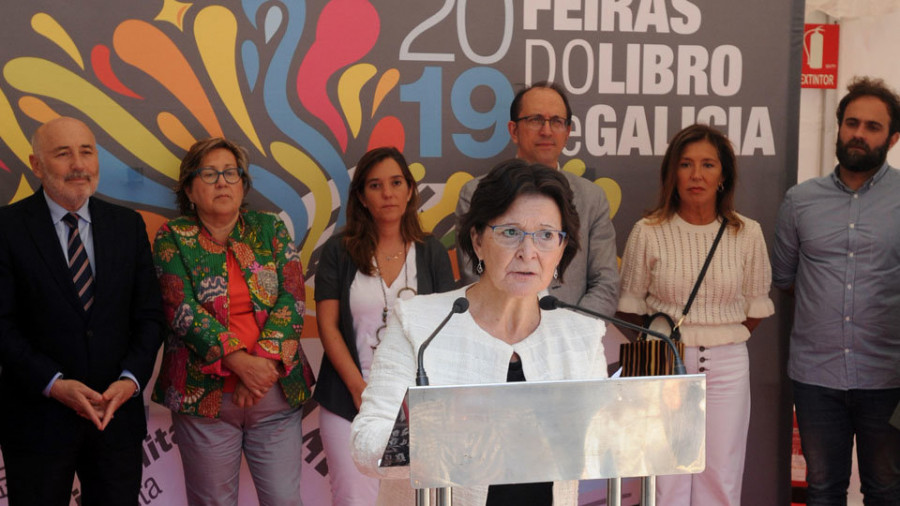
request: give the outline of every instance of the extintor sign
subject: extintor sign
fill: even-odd
[[[839,39],[839,24],[806,24],[804,29],[803,48],[803,62],[801,80],[801,87],[806,88],[836,88],[838,65]]]

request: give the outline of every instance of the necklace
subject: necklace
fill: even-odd
[[[377,256],[376,254],[374,258],[376,265],[376,273],[383,296],[382,325],[376,331],[376,345],[371,347],[374,351],[381,342],[381,334],[386,328],[386,322],[389,312],[387,295],[385,287],[386,283],[381,275],[381,271]],[[402,267],[404,275],[404,287],[398,293],[397,298],[405,291],[410,291],[413,295],[417,294],[416,290],[409,286],[408,271],[406,263],[406,255],[408,248],[405,244],[404,249],[405,250],[392,257],[396,259],[400,254],[404,254],[404,263]],[[386,259],[391,260],[388,256]]]
[[[392,261],[396,260],[402,256],[404,256],[404,258],[407,252],[406,248],[404,245],[404,249],[392,255],[387,255],[384,257],[385,261]],[[377,264],[377,259],[376,262]]]

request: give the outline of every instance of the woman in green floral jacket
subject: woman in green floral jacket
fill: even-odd
[[[299,505],[302,435],[300,406],[309,396],[313,377],[299,342],[303,321],[305,293],[300,256],[284,224],[276,215],[245,210],[242,202],[251,184],[244,150],[226,139],[214,138],[196,142],[182,161],[176,195],[182,215],[160,228],[154,243],[154,259],[162,290],[168,330],[162,366],[152,398],[172,410],[185,476],[189,504],[237,504],[239,471],[242,452],[246,456],[262,505]]]

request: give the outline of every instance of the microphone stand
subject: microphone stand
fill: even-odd
[[[429,380],[423,364],[424,352],[427,347],[436,336],[443,328],[454,314],[467,312],[469,305],[468,300],[464,297],[459,297],[454,301],[450,312],[419,348],[417,356],[418,363],[416,381],[416,386],[429,386]]]
[[[568,309],[588,315],[614,324],[618,326],[645,333],[663,340],[673,352],[674,358],[674,375],[682,375],[686,374],[686,368],[673,340],[668,336],[662,333],[648,329],[614,317],[609,316],[578,306],[566,303],[551,295],[547,295],[540,299],[540,305],[541,309],[550,310],[560,308]]]

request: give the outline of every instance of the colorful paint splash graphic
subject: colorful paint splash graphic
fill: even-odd
[[[17,43],[19,53],[0,60],[0,138],[16,158],[0,162],[0,171],[17,176],[15,188],[7,189],[7,203],[31,195],[37,182],[29,170],[30,145],[27,137],[39,124],[63,114],[81,118],[97,132],[102,171],[99,193],[165,219],[176,214],[171,188],[177,178],[180,157],[197,138],[226,135],[249,149],[256,199],[281,212],[295,232],[306,265],[324,234],[342,221],[341,207],[346,202],[350,177],[344,156],[351,144],[367,148],[379,145],[404,146],[404,126],[395,116],[379,114],[379,106],[388,94],[395,93],[400,76],[395,68],[380,69],[364,60],[376,43],[380,30],[380,15],[368,0],[330,0],[314,20],[307,20],[307,3],[301,0],[278,2],[251,0],[215,5],[163,0],[155,17],[120,19],[111,31],[97,30],[95,39],[83,20],[38,10],[30,16],[31,43]],[[427,220],[433,224],[453,211],[449,205]],[[421,164],[416,177],[425,176]]]
[[[89,13],[73,2],[37,0],[4,7],[0,45],[0,186],[5,204],[31,195],[39,182],[29,168],[30,135],[38,125],[63,114],[84,120],[97,135],[101,167],[99,194],[141,211],[151,231],[177,213],[172,191],[183,155],[196,139],[225,135],[248,149],[254,189],[249,196],[251,206],[278,212],[292,229],[310,273],[316,249],[342,223],[352,167],[360,153],[377,146],[392,145],[402,150],[407,141],[406,127],[384,104],[400,99],[400,83],[425,79],[423,74],[403,76],[398,68],[375,65],[382,28],[379,12],[369,0],[333,0],[314,2],[303,0],[224,0],[220,2],[182,2],[175,0],[116,2],[101,0]],[[453,214],[460,188],[473,176],[465,171],[452,171],[428,184],[424,164],[410,160],[425,205],[420,215],[424,227],[437,233],[448,247],[454,243]],[[622,196],[615,181],[603,178],[596,182],[607,190],[614,215]],[[585,163],[571,159],[563,169],[582,175]]]

